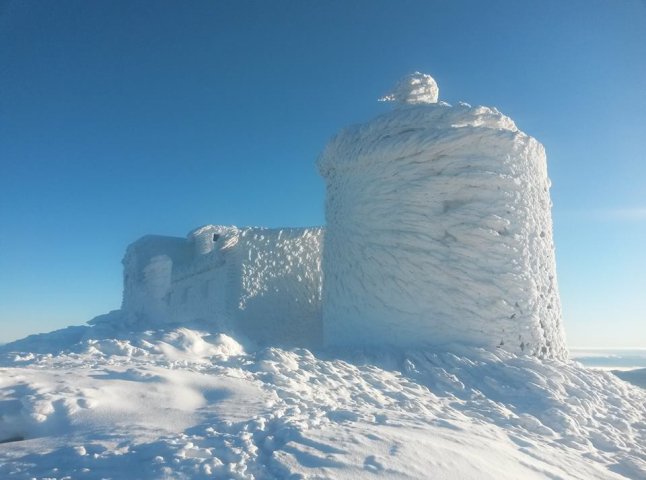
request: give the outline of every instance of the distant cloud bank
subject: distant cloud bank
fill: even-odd
[[[633,207],[609,208],[582,210],[554,210],[555,217],[565,217],[569,219],[576,218],[593,221],[611,221],[634,222],[641,222],[646,221],[646,206],[644,207]]]

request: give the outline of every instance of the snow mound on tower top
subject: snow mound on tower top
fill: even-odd
[[[429,74],[423,74],[418,71],[405,77],[399,82],[391,93],[379,99],[381,101],[394,102],[398,104],[406,104],[410,105],[419,104],[430,104],[438,102],[439,92],[438,86],[434,79]]]

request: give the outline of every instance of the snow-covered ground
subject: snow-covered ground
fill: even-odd
[[[102,325],[91,327],[73,327],[0,347],[0,459],[0,478],[111,479],[206,478],[273,479],[291,478],[576,479],[646,478],[646,392],[607,372],[588,369],[577,363],[538,359],[505,352],[453,346],[452,353],[412,351],[406,353],[347,350],[312,352],[302,349],[255,348],[197,325],[129,333]]]

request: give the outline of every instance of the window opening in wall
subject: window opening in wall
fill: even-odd
[[[213,242],[217,242],[220,237],[220,235],[216,233],[217,234],[213,234]]]

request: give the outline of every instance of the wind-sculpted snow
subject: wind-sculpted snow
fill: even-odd
[[[429,75],[416,72],[405,77],[399,82],[391,93],[379,99],[379,101],[394,102],[397,104],[412,105],[419,104],[438,103],[439,89],[437,84],[433,78]]]
[[[518,130],[512,120],[493,109],[460,104],[454,107],[442,104],[404,105],[369,122],[344,130],[328,144],[317,166],[327,183],[323,303],[324,338],[327,345],[390,345],[408,348],[452,343],[501,348],[518,353],[529,353],[543,357],[565,358],[567,354],[561,322],[561,309],[556,277],[550,201],[545,153],[541,143]]]
[[[88,327],[79,341],[79,331],[62,331],[51,337],[62,351],[58,354],[29,352],[25,341],[0,347],[0,442],[0,478],[22,479],[47,478],[121,479],[126,478],[153,479],[279,479],[292,478],[347,479],[381,477],[392,479],[446,478],[473,479],[640,479],[646,477],[646,393],[606,372],[589,371],[576,363],[520,356],[497,349],[491,350],[451,346],[451,353],[437,351],[366,350],[365,355],[342,350],[315,354],[305,349],[285,350],[271,347],[251,352],[226,335],[185,328],[139,332],[110,337],[98,327]],[[42,348],[48,340],[45,334],[37,339]]]

